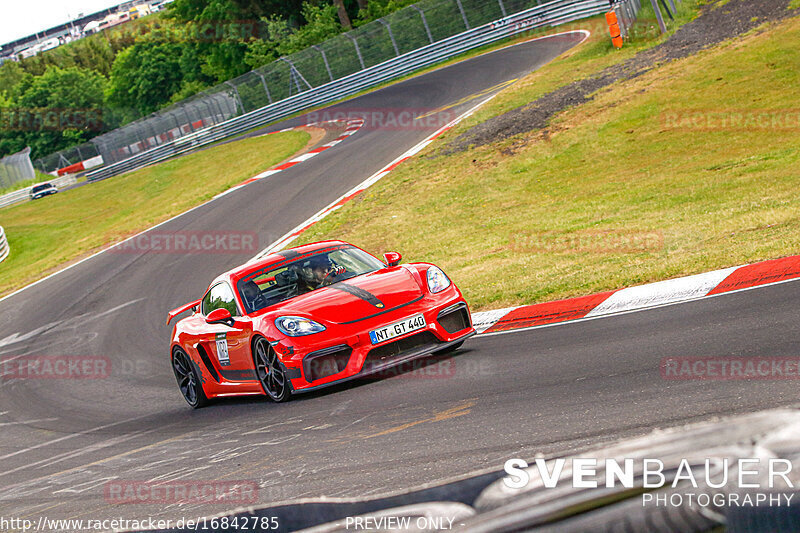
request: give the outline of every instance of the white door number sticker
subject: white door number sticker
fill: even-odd
[[[226,366],[230,365],[230,363],[226,333],[216,333],[216,344],[218,360],[222,366]]]

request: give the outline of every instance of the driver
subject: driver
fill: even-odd
[[[311,256],[302,269],[303,274],[303,278],[310,290],[325,286],[334,283],[336,276],[344,271],[343,267],[339,267],[332,262],[327,255],[323,254]]]

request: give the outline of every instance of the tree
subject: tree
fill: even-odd
[[[9,61],[0,66],[0,97],[4,94],[10,96],[15,88],[20,82],[25,74],[22,68],[17,62]]]
[[[337,8],[337,11],[340,22],[343,27],[348,30],[352,29],[352,24],[344,4],[343,0],[334,0],[334,4]]]
[[[11,107],[5,99],[7,129],[0,145],[0,152],[5,154],[16,152],[27,146],[31,147],[35,158],[84,142],[106,129],[103,112],[103,96],[106,80],[98,73],[73,67],[64,69],[50,65],[42,76],[35,77],[26,73],[14,89]]]
[[[173,95],[182,89],[186,82],[201,82],[205,79],[202,75],[200,62],[191,43],[183,43],[162,41],[155,38],[148,38],[120,52],[114,62],[106,95],[106,103],[113,108],[122,121],[126,122],[155,111],[171,101]]]
[[[248,20],[237,8],[232,0],[176,0],[168,14],[179,22],[183,23],[189,40],[194,43],[202,64],[202,72],[207,76],[219,82],[225,81],[245,73],[248,69],[245,60],[247,48],[246,41],[253,36],[255,26],[259,21]]]

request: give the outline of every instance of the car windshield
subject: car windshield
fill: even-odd
[[[357,248],[348,246],[331,250],[327,249],[316,253],[305,255],[294,260],[287,260],[249,274],[241,279],[237,284],[237,289],[248,314],[305,293],[367,273],[386,267],[383,263],[371,255]]]
[[[32,188],[32,192],[36,193],[50,188],[52,187],[52,185],[48,183],[43,183],[45,184],[40,184],[35,186]]]

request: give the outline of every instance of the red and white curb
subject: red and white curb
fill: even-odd
[[[364,119],[357,118],[346,121],[346,127],[343,133],[334,140],[313,149],[300,156],[288,161],[250,178],[239,184],[215,196],[214,199],[218,198],[231,193],[251,183],[268,177],[292,167],[317,155],[335,146],[357,132],[364,124]],[[304,128],[342,122],[345,121],[333,120],[318,123],[314,122],[294,127],[282,129],[268,134],[282,133]]]
[[[336,210],[340,208],[374,184],[378,182],[401,164],[421,151],[436,139],[466,118],[470,116],[482,106],[495,97],[499,92],[482,101],[442,127],[365,180],[336,200],[296,227],[254,257],[250,262],[258,261],[271,253],[282,250],[295,240],[312,226]]]
[[[479,333],[488,334],[520,329],[538,327],[575,320],[588,319],[695,300],[712,296],[800,278],[800,255],[718,270],[695,275],[581,297],[545,303],[474,313],[472,317],[475,328]]]
[[[68,174],[72,174],[104,165],[103,156],[99,155],[66,167],[60,168],[55,172],[57,176],[62,176]]]

